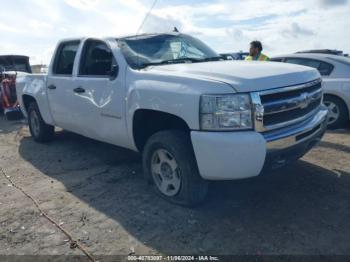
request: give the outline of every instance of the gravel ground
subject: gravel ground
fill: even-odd
[[[7,122],[0,116],[0,165],[8,176],[39,202],[41,208],[53,218],[76,239],[80,241],[92,255],[163,254],[294,254],[350,254],[350,135],[348,130],[327,133],[321,144],[301,160],[288,167],[277,170],[256,178],[240,181],[212,183],[208,200],[198,208],[190,209],[172,205],[157,197],[143,179],[140,158],[137,154],[127,150],[101,143],[64,131],[57,132],[55,141],[48,144],[36,144],[30,137],[25,122]],[[47,255],[73,254],[82,255],[81,250],[70,248],[66,236],[41,215],[34,204],[0,174],[0,254]]]

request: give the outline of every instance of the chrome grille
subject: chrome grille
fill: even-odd
[[[317,80],[300,85],[274,89],[260,92],[256,92],[252,94],[252,99],[255,109],[255,129],[260,132],[272,130],[284,127],[304,120],[314,114],[318,109],[322,102],[322,88],[321,79]]]

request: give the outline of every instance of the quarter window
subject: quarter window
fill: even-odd
[[[53,71],[54,74],[63,75],[72,75],[73,68],[74,62],[76,55],[80,42],[81,41],[74,41],[70,42],[63,43],[59,46],[55,61]]]
[[[330,75],[333,70],[334,66],[328,63],[322,62],[321,63],[318,69],[321,75],[326,75],[324,76]]]
[[[84,76],[110,76],[112,68],[116,63],[111,50],[104,42],[100,41],[92,40],[88,40],[85,44],[82,55],[80,66],[79,75]]]

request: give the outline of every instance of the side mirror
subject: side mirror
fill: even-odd
[[[111,80],[115,80],[117,78],[119,71],[119,66],[117,65],[113,65],[110,72],[109,77],[110,75],[109,79]]]

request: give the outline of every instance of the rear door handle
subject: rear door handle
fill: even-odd
[[[56,87],[55,85],[50,85],[46,88],[53,90],[57,88]]]
[[[76,93],[84,93],[85,91],[85,89],[81,87],[78,87],[72,90]]]

